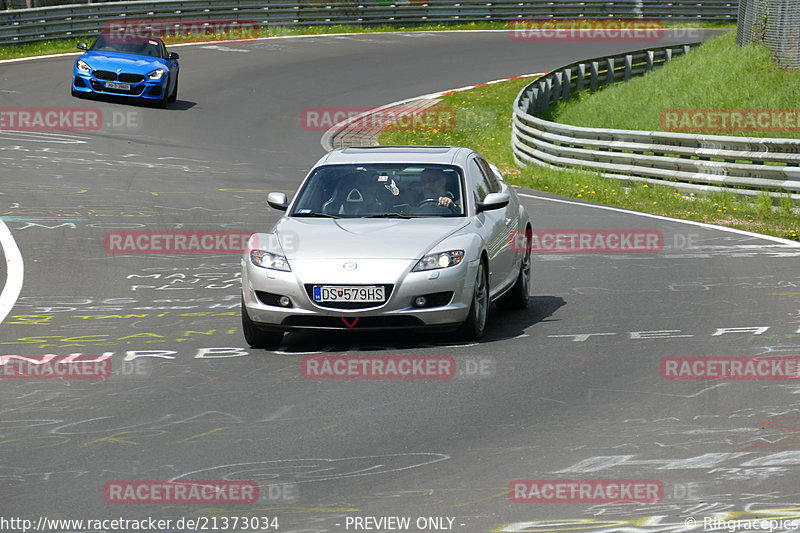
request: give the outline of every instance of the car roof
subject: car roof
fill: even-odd
[[[334,164],[342,164],[413,163],[456,165],[464,166],[467,156],[473,151],[467,148],[454,146],[371,146],[369,147],[349,147],[337,149],[330,152],[319,161],[316,166]]]

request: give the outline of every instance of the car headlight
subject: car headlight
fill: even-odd
[[[429,254],[420,259],[412,270],[413,271],[424,271],[451,267],[459,264],[464,257],[464,250],[451,250],[453,251],[440,252]]]
[[[85,61],[79,59],[76,64],[77,64],[78,71],[79,70],[83,72],[88,72],[92,69],[91,68]]]
[[[250,253],[251,262],[255,265],[260,267],[282,271],[291,271],[291,268],[285,256],[273,253],[263,250],[252,250]]]
[[[152,80],[159,80],[163,78],[166,74],[168,70],[161,68],[160,68],[153,71],[148,74],[148,78]]]

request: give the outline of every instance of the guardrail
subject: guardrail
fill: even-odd
[[[761,138],[579,127],[545,120],[539,116],[558,100],[567,100],[573,92],[627,80],[633,76],[643,74],[679,55],[687,53],[699,42],[684,45],[658,48],[571,63],[537,79],[520,91],[513,105],[512,130],[512,148],[517,164],[533,164],[556,167],[578,167],[601,172],[603,176],[625,180],[657,183],[682,189],[706,191],[726,190],[735,194],[782,196],[788,193],[799,200],[800,178],[800,139]]]
[[[634,17],[658,19],[666,21],[704,21],[735,22],[738,12],[738,0],[595,0],[573,1],[519,0],[459,0],[455,2],[438,0],[347,0],[328,2],[308,0],[159,0],[155,1],[130,1],[64,5],[0,11],[0,45],[94,35],[100,32],[105,22],[122,19],[196,20],[206,19],[253,20],[264,26],[295,26],[345,24],[360,25],[470,22],[523,20],[533,18],[563,18]],[[14,7],[23,7],[26,0],[10,0]],[[32,0],[42,2],[52,0]]]

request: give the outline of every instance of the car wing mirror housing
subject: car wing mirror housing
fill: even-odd
[[[510,197],[508,193],[488,193],[484,199],[484,201],[477,204],[476,208],[477,214],[485,211],[498,209],[506,207],[510,201]]]
[[[84,50],[88,50],[88,44],[85,42],[79,42],[77,45],[77,49]]]
[[[289,202],[286,194],[281,192],[271,192],[268,194],[267,201],[268,205],[273,208],[278,210],[285,211],[288,207]]]
[[[179,59],[179,54],[175,52],[168,52],[167,55],[167,59],[171,60],[175,60]]]

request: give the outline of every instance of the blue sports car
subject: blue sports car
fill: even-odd
[[[108,95],[136,98],[152,101],[162,107],[177,99],[179,67],[177,53],[167,51],[163,41],[157,38],[126,39],[114,40],[102,35],[89,47],[83,42],[78,44],[78,48],[87,51],[75,61],[71,92],[73,96]]]

